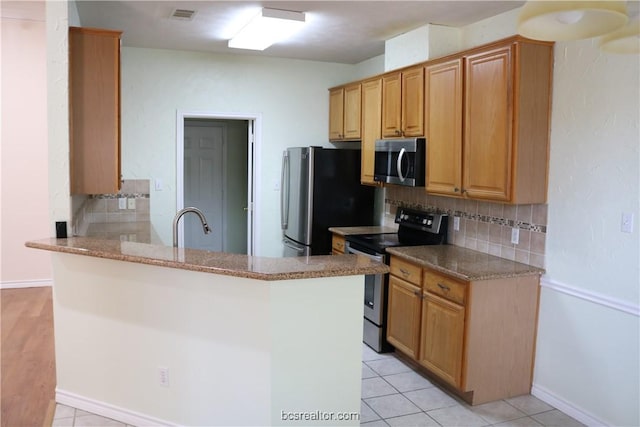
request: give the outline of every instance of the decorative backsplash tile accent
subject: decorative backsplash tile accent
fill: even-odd
[[[84,198],[79,207],[75,211],[74,216],[73,227],[74,235],[85,235],[91,224],[117,223],[136,222],[150,222],[150,180],[140,179],[142,180],[124,180],[120,192],[113,194],[107,194],[91,195]],[[120,203],[124,201],[126,208],[121,210]]]
[[[449,222],[448,241],[452,244],[543,268],[547,225],[547,205],[513,205],[428,195],[423,188],[388,186],[385,190],[385,206],[384,225],[393,226],[397,207],[402,206],[431,212],[448,214],[451,218]],[[519,229],[519,244],[511,244],[511,235],[513,227]],[[454,232],[452,217],[460,217],[460,229]]]

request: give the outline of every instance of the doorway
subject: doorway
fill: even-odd
[[[197,207],[204,213],[212,230],[210,234],[205,235],[200,221],[196,215],[185,214],[179,225],[179,247],[253,255],[254,249],[254,205],[253,183],[254,147],[254,131],[256,127],[256,117],[199,113],[178,112],[177,123],[177,196],[176,211],[189,206]]]

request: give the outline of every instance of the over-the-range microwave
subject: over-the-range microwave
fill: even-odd
[[[374,180],[381,183],[411,186],[424,186],[425,182],[425,156],[426,142],[425,138],[400,138],[398,139],[380,139],[375,141]]]

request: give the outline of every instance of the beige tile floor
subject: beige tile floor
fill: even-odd
[[[362,383],[361,425],[369,427],[388,426],[408,426],[417,427],[426,426],[459,427],[491,426],[512,427],[546,426],[569,427],[584,426],[581,423],[533,396],[526,395],[475,406],[471,406],[444,391],[397,358],[393,353],[378,354],[365,345],[363,349]]]
[[[561,427],[578,427],[584,425],[531,395],[526,395],[475,406],[470,406],[439,388],[400,360],[392,353],[378,354],[363,344],[361,422],[361,426],[374,427],[382,426],[439,427],[474,427],[479,426],[526,427],[552,426]],[[123,423],[60,404],[56,408],[52,427],[128,427]]]

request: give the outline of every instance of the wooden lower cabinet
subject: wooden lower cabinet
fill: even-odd
[[[460,387],[461,382],[465,310],[463,306],[451,302],[425,291],[423,294],[421,327],[420,350],[418,362],[435,373],[453,386]]]
[[[390,274],[389,281],[388,308],[387,327],[387,341],[395,347],[414,359],[418,358],[420,331],[421,303],[421,288]]]
[[[432,378],[445,385],[469,403],[474,405],[530,393],[532,379],[539,290],[539,275],[463,281],[426,267],[411,263],[396,256],[392,256],[389,283],[388,325],[387,339],[398,351],[414,361]],[[410,275],[414,284],[398,276],[402,270],[407,271],[422,269],[422,280],[416,284],[415,275]]]
[[[345,248],[345,244],[346,240],[345,237],[339,234],[334,233],[332,236],[332,255],[340,255],[344,254]]]

